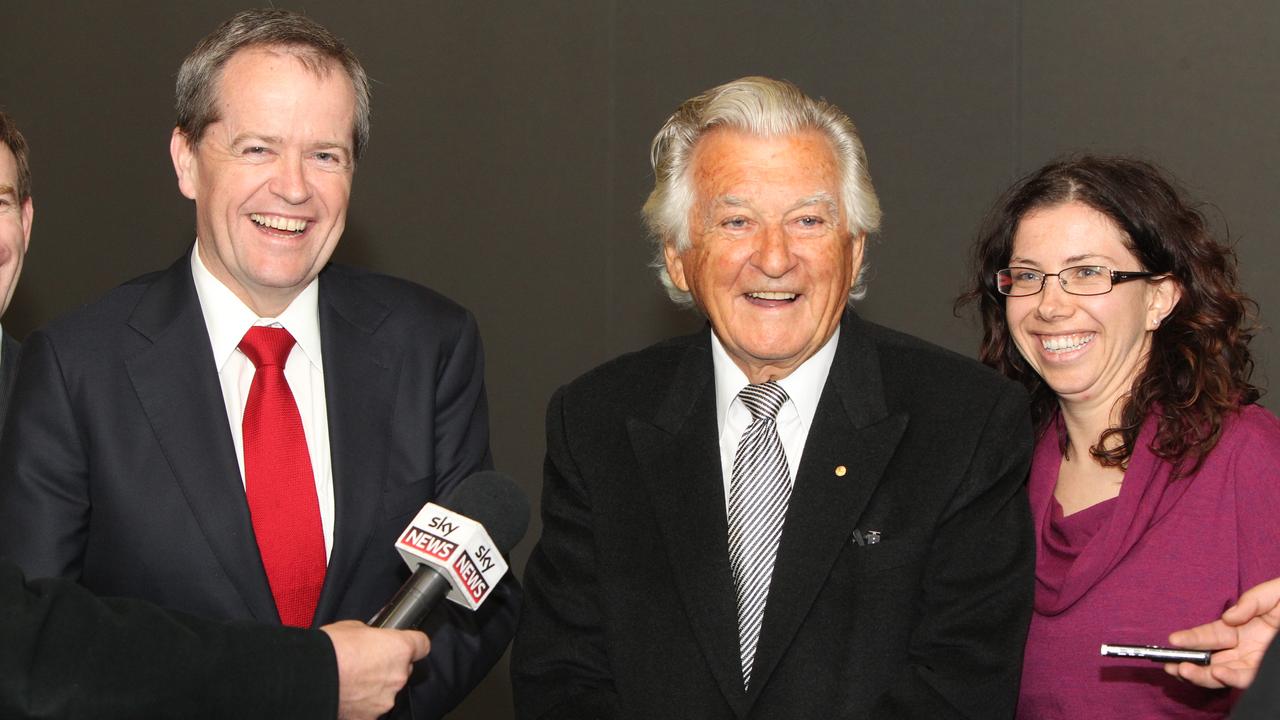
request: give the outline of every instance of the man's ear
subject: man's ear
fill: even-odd
[[[195,149],[186,136],[180,129],[175,127],[171,135],[170,152],[180,190],[184,196],[192,200],[196,199],[197,181],[197,162]]]
[[[29,197],[22,203],[21,212],[21,222],[23,229],[24,236],[23,241],[23,252],[25,254],[29,247],[29,243],[33,221],[34,211],[33,199]]]
[[[682,257],[672,242],[666,242],[663,248],[666,268],[669,276],[673,284],[679,289],[685,292],[689,292],[689,286],[685,276]]]
[[[856,283],[861,269],[866,243],[866,233],[864,232],[858,234],[851,239],[850,280],[850,288]]]

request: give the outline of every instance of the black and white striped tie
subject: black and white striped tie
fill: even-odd
[[[744,689],[749,686],[774,564],[791,491],[790,477],[784,449],[776,427],[776,416],[788,396],[774,381],[748,385],[737,396],[752,414],[752,421],[744,432],[737,448],[731,476],[728,524],[728,543],[731,566],[736,586],[740,649]]]

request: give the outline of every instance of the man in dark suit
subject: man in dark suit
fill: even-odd
[[[4,314],[16,288],[29,242],[33,218],[33,207],[27,143],[14,123],[4,112],[0,111],[0,318]],[[0,429],[3,429],[9,397],[15,380],[20,344],[7,333],[0,330]]]
[[[96,598],[82,587],[58,578],[27,583],[17,568],[0,561],[0,697],[0,717],[95,718],[276,718],[370,720],[386,712],[410,675],[410,663],[424,656],[430,644],[420,632],[371,629],[356,621],[341,621],[313,631],[240,622],[228,623],[203,620],[136,601]],[[27,143],[14,122],[0,111],[0,316],[10,302],[29,240],[33,211]],[[16,373],[18,343],[5,333],[0,354],[0,427]]]
[[[327,30],[297,13],[270,9],[241,12],[204,39],[184,62],[177,79],[178,122],[169,145],[180,188],[196,205],[196,247],[166,270],[138,278],[27,338],[13,400],[13,419],[0,442],[0,554],[18,562],[31,576],[71,576],[99,594],[138,597],[203,616],[311,626],[340,618],[369,619],[408,575],[392,546],[403,526],[425,502],[446,493],[472,472],[490,467],[480,339],[471,314],[445,298],[407,281],[327,263],[343,231],[354,168],[368,140],[369,83],[355,55]],[[437,718],[458,703],[499,658],[514,628],[519,589],[505,582],[477,614],[445,607],[427,622],[433,650],[415,674],[413,691],[399,712]]]
[[[845,305],[861,294],[865,237],[878,227],[879,210],[858,134],[844,113],[782,81],[744,77],[681,104],[653,142],[656,186],[645,208],[663,277],[674,300],[697,304],[711,328],[608,362],[558,391],[550,403],[542,537],[526,568],[526,606],[515,642],[512,670],[519,718],[1011,718],[1032,594],[1033,551],[1024,484],[1032,445],[1025,396],[1017,387],[967,359],[859,319]]]

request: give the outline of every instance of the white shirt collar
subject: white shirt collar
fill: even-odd
[[[806,432],[811,425],[833,361],[841,327],[837,325],[832,335],[819,350],[778,383],[785,390],[801,419]],[[739,393],[750,382],[745,374],[734,362],[713,330],[711,336],[714,375],[716,392],[717,424],[718,432],[723,432],[729,408]]]
[[[250,327],[257,325],[278,326],[285,328],[293,337],[312,366],[323,371],[323,364],[318,317],[318,278],[313,279],[279,316],[272,318],[261,318],[207,269],[200,258],[198,247],[191,251],[191,267],[196,290],[213,350],[216,366],[219,372],[236,351],[241,340]]]

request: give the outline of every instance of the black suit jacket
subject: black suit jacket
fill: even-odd
[[[25,582],[15,566],[0,562],[0,717],[111,720],[163,719],[316,720],[335,717],[337,708],[337,668],[330,642],[321,632],[247,624],[222,624],[162,610],[134,600],[100,600],[74,583],[58,579]]]
[[[1024,486],[1032,446],[1025,392],[969,360],[846,314],[835,358],[806,441],[783,530],[749,692],[742,688],[709,333],[680,338],[610,362],[561,389],[550,402],[542,536],[525,574],[526,602],[511,664],[519,718],[999,718],[1013,715],[1033,585],[1032,534]],[[880,531],[880,542],[867,542],[867,531]]]
[[[1254,681],[1235,706],[1231,715],[1231,720],[1273,720],[1280,716],[1280,642],[1273,641],[1265,654]]]
[[[168,269],[125,284],[98,301],[32,334],[24,345],[12,421],[0,442],[0,554],[17,562],[32,577],[73,577],[99,595],[135,597],[211,618],[279,622],[254,537],[208,335],[186,256]],[[392,544],[416,511],[478,469],[491,467],[481,349],[474,321],[464,309],[423,287],[385,276],[331,264],[319,276],[319,310],[335,501],[334,544],[316,614],[316,625],[339,619],[369,619],[395,592],[407,573]],[[513,633],[519,590],[510,581],[475,614],[450,606],[428,626],[433,651],[420,666],[413,695],[415,717],[435,717],[454,706],[497,660]]]
[[[3,430],[9,400],[16,378],[21,345],[6,333],[0,333],[0,431]]]

